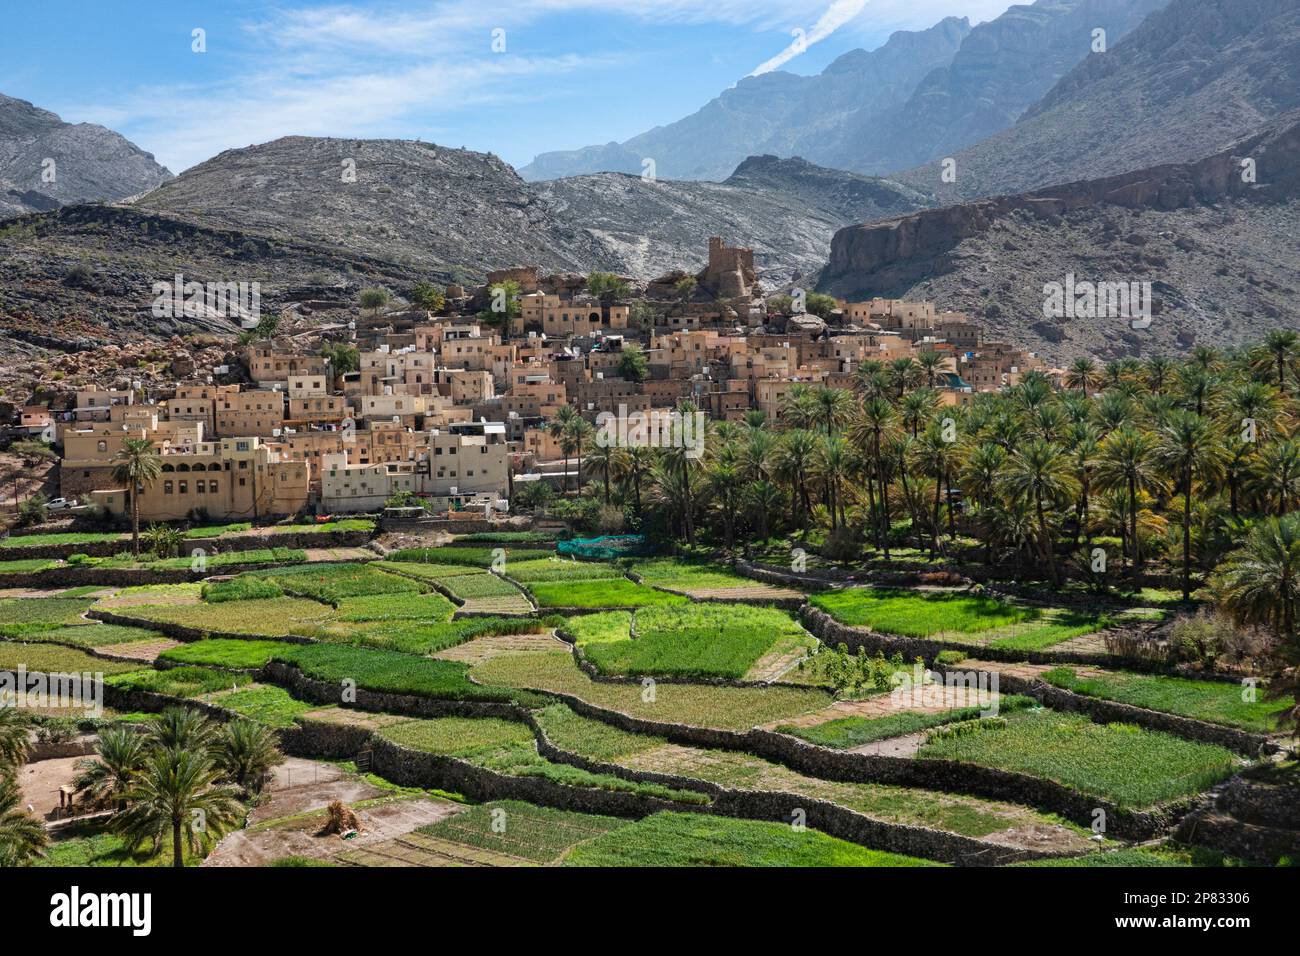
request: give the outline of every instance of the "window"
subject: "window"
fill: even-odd
[[[179,494],[188,494],[188,482],[183,480],[178,482],[179,486]]]
[[[209,492],[212,494],[216,494],[218,491],[218,482],[215,478],[209,481]]]
[[[102,452],[107,452],[107,442],[103,440],[99,440],[97,443],[97,451]]]
[[[168,495],[173,494],[173,482],[169,480],[170,481],[165,481],[163,486],[164,494]]]
[[[240,477],[239,481],[239,485],[243,488],[246,484],[246,480],[244,477]]]

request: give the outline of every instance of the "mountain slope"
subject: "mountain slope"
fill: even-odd
[[[611,172],[528,185],[495,156],[411,142],[291,138],[222,154],[130,204],[70,206],[0,224],[0,326],[21,342],[75,349],[90,341],[123,341],[192,330],[235,331],[224,319],[155,321],[149,313],[153,284],[182,273],[188,282],[259,282],[264,311],[298,298],[353,301],[360,287],[382,284],[401,295],[417,280],[474,281],[492,269],[533,263],[546,271],[608,270],[648,280],[675,268],[698,271],[712,234],[754,248],[762,280],[773,287],[813,273],[825,262],[834,231],[845,224],[920,209],[925,198],[896,184],[768,156],[749,159],[725,183],[652,181]],[[355,162],[355,182],[343,182],[344,160]]]
[[[757,154],[800,155],[821,163],[827,156],[850,152],[853,146],[841,140],[854,115],[878,113],[905,100],[919,81],[933,69],[948,63],[971,27],[965,18],[947,18],[926,31],[899,31],[875,51],[854,50],[839,57],[818,76],[802,76],[780,70],[743,79],[690,116],[619,143],[540,155],[519,171],[524,178],[534,181],[601,171],[642,173],[644,159],[654,159],[656,175],[662,178],[722,180],[747,156]]]
[[[0,94],[0,218],[51,209],[63,204],[94,200],[119,200],[144,192],[171,178],[171,173],[119,134],[98,125],[65,123],[56,114],[37,108],[30,103]]]
[[[759,159],[742,165],[727,183],[683,182],[606,173],[528,185],[495,156],[406,141],[376,140],[362,141],[290,137],[259,146],[229,151],[192,169],[136,202],[141,209],[211,228],[232,229],[342,249],[447,278],[458,271],[477,276],[490,269],[532,262],[548,270],[607,269],[644,278],[697,265],[709,234],[753,244],[770,281],[779,282],[820,267],[835,229],[844,224],[921,208],[923,197],[901,187],[792,160]],[[343,182],[343,163],[355,163],[355,182]]]
[[[932,298],[981,318],[988,337],[1012,341],[1060,360],[1084,353],[1110,357],[1184,349],[1197,342],[1222,346],[1258,337],[1269,327],[1298,324],[1293,304],[1300,288],[1294,238],[1300,231],[1300,176],[1293,159],[1300,146],[1300,111],[1294,111],[1231,147],[1193,163],[1164,165],[1114,176],[924,211],[873,224],[849,227],[836,234],[818,289],[852,299],[881,296]],[[1122,318],[1046,318],[1043,310],[1045,283],[1064,283],[1071,272],[1081,282],[1150,282],[1159,309],[1150,328],[1135,330]],[[1239,160],[1246,155],[1257,160],[1258,182],[1244,182]]]
[[[901,174],[897,177],[950,201],[1035,188],[1047,184],[1109,175],[1159,162],[1185,162],[1218,150],[1275,116],[1300,106],[1300,5],[1293,0],[1173,0],[1167,8],[1156,13],[1106,54],[1090,56],[1069,73],[1011,128],[956,155],[958,173],[954,184],[943,184],[935,164]]]
[[[1039,0],[1031,5],[1013,6],[1000,17],[975,27],[962,43],[951,64],[928,75],[907,101],[882,117],[860,116],[857,127],[847,138],[858,146],[853,152],[825,159],[830,164],[861,172],[883,174],[943,158],[1010,126],[1063,76],[1090,53],[1093,29],[1103,28],[1111,46],[1169,0]]]

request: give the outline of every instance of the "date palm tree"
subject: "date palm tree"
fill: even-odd
[[[1255,525],[1247,535],[1241,547],[1229,554],[1211,578],[1211,587],[1217,602],[1240,623],[1268,626],[1285,641],[1292,642],[1296,639],[1297,603],[1300,598],[1300,513],[1293,513],[1279,518],[1266,518]]]
[[[1097,389],[1102,381],[1102,375],[1097,369],[1095,361],[1089,358],[1079,358],[1074,362],[1064,378],[1064,384],[1069,388],[1076,389],[1082,393],[1086,394]]]
[[[832,531],[844,523],[845,515],[843,488],[850,475],[852,451],[844,439],[838,436],[830,436],[821,441],[814,464],[814,470],[824,481],[828,490],[826,503],[830,516]],[[886,536],[885,541],[885,554],[888,559],[888,540]]]
[[[626,454],[620,460],[619,477],[625,488],[631,488],[633,495],[634,512],[639,521],[642,515],[643,490],[651,479],[656,463],[656,455],[652,449],[638,444],[624,450]]]
[[[1138,497],[1140,493],[1150,492],[1160,488],[1163,482],[1161,473],[1154,459],[1154,441],[1150,435],[1129,424],[1125,424],[1108,435],[1102,442],[1095,473],[1098,486],[1103,489],[1123,489],[1127,498],[1127,513],[1130,523],[1127,539],[1129,545],[1130,571],[1136,584],[1142,562],[1140,542],[1138,535]]]
[[[1293,437],[1266,445],[1257,457],[1253,473],[1252,487],[1266,507],[1272,507],[1278,517],[1287,514],[1300,500],[1300,440]]]
[[[744,501],[751,521],[757,529],[760,540],[766,542],[770,537],[772,517],[783,513],[785,500],[780,488],[772,481],[763,479],[750,483],[744,490]]]
[[[164,748],[154,752],[125,795],[128,809],[114,817],[114,825],[124,837],[127,850],[133,852],[148,840],[157,848],[171,835],[174,867],[183,867],[185,848],[198,853],[206,840],[218,838],[237,821],[242,811],[234,788],[216,784],[223,773],[207,749],[196,750]]]
[[[112,459],[113,466],[112,477],[115,483],[125,489],[130,496],[132,525],[132,554],[139,557],[139,496],[144,489],[158,479],[162,471],[160,458],[149,439],[138,438],[125,439],[121,448]]]
[[[146,745],[153,749],[182,749],[196,751],[208,751],[214,746],[217,735],[215,725],[196,710],[185,707],[171,707],[161,713],[151,724],[145,734]]]
[[[1059,446],[1037,438],[1008,459],[1004,475],[1005,486],[1012,497],[1022,498],[1033,503],[1039,539],[1039,550],[1048,567],[1050,578],[1055,587],[1061,583],[1055,557],[1055,549],[1049,521],[1049,511],[1056,501],[1070,499],[1077,491],[1077,484],[1071,472],[1071,462]]]
[[[1267,333],[1260,349],[1274,368],[1279,392],[1286,395],[1286,369],[1294,365],[1300,346],[1300,336],[1292,329],[1272,329]]]
[[[818,445],[817,436],[805,429],[794,429],[786,433],[777,448],[776,457],[776,474],[792,488],[795,523],[806,536],[807,522],[812,510],[807,483],[812,472]]]
[[[77,793],[82,794],[88,804],[98,807],[123,807],[126,794],[147,760],[149,749],[145,735],[128,728],[108,728],[101,732],[96,749],[97,759],[80,761],[77,765],[78,771],[73,783]]]
[[[1174,476],[1183,493],[1183,562],[1182,585],[1183,601],[1190,601],[1191,525],[1192,500],[1196,481],[1210,482],[1222,477],[1226,453],[1220,434],[1210,420],[1185,412],[1176,412],[1157,434],[1155,452],[1157,461]]]
[[[39,820],[21,808],[22,798],[16,777],[11,774],[2,774],[0,778],[0,868],[23,866],[42,855],[48,839],[45,828]]]
[[[285,760],[284,756],[278,748],[276,735],[268,727],[246,719],[235,719],[224,725],[218,735],[213,753],[218,767],[226,778],[246,793],[259,791],[268,772]]]
[[[0,773],[11,772],[26,762],[29,746],[28,727],[15,708],[6,705],[6,701],[0,700]]]
[[[588,472],[601,475],[603,483],[603,502],[608,506],[611,500],[611,477],[618,473],[621,454],[624,450],[609,442],[604,442],[598,437],[584,459],[583,466]]]

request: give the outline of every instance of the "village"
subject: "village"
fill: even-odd
[[[396,498],[445,516],[503,515],[517,489],[542,482],[562,491],[581,475],[582,459],[551,424],[567,405],[593,425],[601,416],[669,414],[684,399],[716,421],[740,421],[754,411],[779,422],[792,389],[808,387],[852,389],[866,363],[913,369],[947,406],[968,403],[976,393],[1001,391],[1032,371],[1060,377],[1033,353],[983,339],[968,315],[940,310],[935,303],[880,299],[850,303],[802,293],[764,298],[757,281],[752,251],[710,238],[707,265],[698,275],[671,274],[634,295],[627,280],[609,276],[541,276],[533,266],[493,272],[476,291],[450,285],[435,309],[404,302],[367,307],[341,302],[312,302],[265,338],[247,331],[231,365],[220,348],[203,350],[206,361],[176,347],[155,380],[142,384],[135,370],[105,365],[77,387],[45,379],[37,392],[0,405],[13,440],[48,444],[61,458],[45,492],[56,504],[125,519],[131,512],[130,493],[112,480],[116,460],[128,440],[147,440],[162,458],[161,479],[139,487],[138,516],[144,522],[267,521],[288,516],[374,513]]]

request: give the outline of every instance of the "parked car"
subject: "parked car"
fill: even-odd
[[[46,508],[53,511],[68,510],[78,507],[78,502],[64,497],[58,497],[47,501]]]

